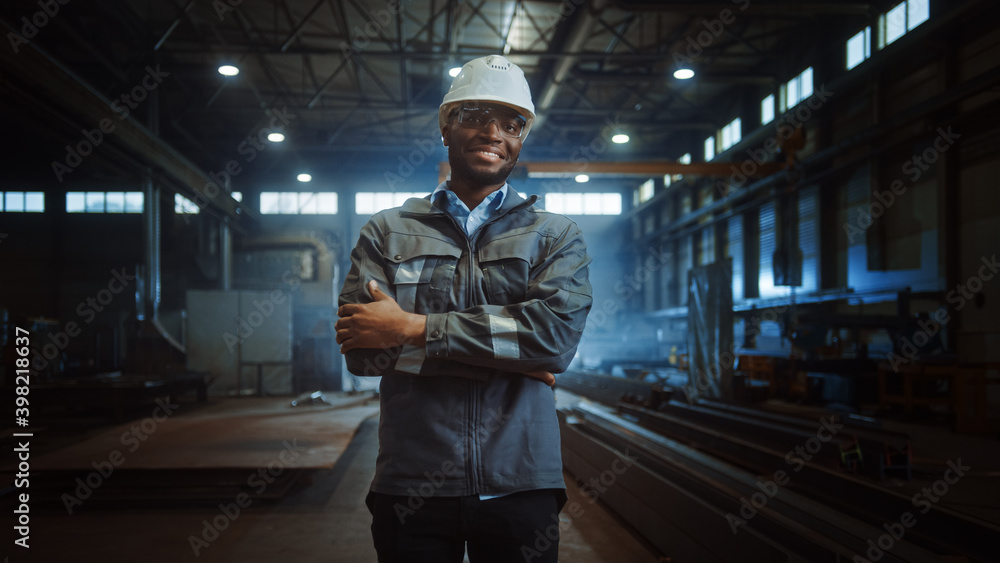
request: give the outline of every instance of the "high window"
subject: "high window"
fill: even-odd
[[[111,192],[90,191],[86,192],[66,192],[66,212],[71,213],[142,213],[144,204],[144,192]]]
[[[545,195],[545,209],[552,212],[570,215],[620,215],[622,211],[622,199],[620,193],[550,193]]]
[[[260,214],[336,214],[338,210],[338,202],[337,193],[333,192],[260,192]]]
[[[879,45],[880,49],[894,42],[904,35],[929,19],[929,0],[907,0],[896,5],[892,8],[880,15],[878,23],[879,27]]]
[[[813,68],[809,67],[781,87],[781,108],[782,112],[795,107],[799,103],[813,94]]]
[[[380,211],[402,205],[408,198],[427,196],[426,192],[422,193],[414,192],[359,192],[355,194],[355,212],[360,215],[365,214],[374,214]]]
[[[10,192],[0,192],[0,211],[9,212],[44,212],[45,208],[44,192],[8,191]]]

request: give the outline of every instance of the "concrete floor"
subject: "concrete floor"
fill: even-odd
[[[111,487],[141,478],[141,470],[121,468],[104,486],[94,491],[93,499],[69,515],[60,499],[59,487],[32,489],[30,550],[12,549],[12,540],[6,541],[0,555],[7,555],[9,562],[41,561],[177,563],[182,561],[269,563],[286,561],[315,562],[374,563],[376,559],[369,532],[370,517],[363,503],[372,476],[377,452],[377,415],[356,421],[357,432],[333,467],[301,470],[288,492],[276,499],[251,500],[249,505],[235,513],[234,497],[218,497],[217,492],[173,501],[169,498],[121,501],[128,491],[112,494]],[[566,527],[561,544],[561,560],[582,563],[624,562],[655,563],[659,558],[599,504],[591,504],[568,474],[570,502],[576,501],[585,509],[575,518],[562,514]],[[0,510],[11,515],[12,499],[9,494],[0,501]],[[235,484],[245,480],[252,470],[232,471]],[[101,496],[118,499],[112,503],[100,501]],[[156,435],[143,447],[154,448]]]

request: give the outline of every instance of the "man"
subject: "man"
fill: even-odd
[[[352,374],[382,377],[378,461],[367,504],[373,515],[372,533],[380,562],[461,563],[466,546],[471,562],[557,562],[557,540],[540,553],[537,533],[551,532],[565,498],[552,373],[563,372],[574,356],[592,300],[588,271],[590,261],[579,227],[569,219],[534,207],[535,195],[525,200],[506,182],[536,115],[522,70],[499,55],[470,60],[454,80],[438,111],[443,144],[448,147],[451,177],[424,199],[411,198],[400,207],[378,213],[363,227],[339,301],[337,339]]]

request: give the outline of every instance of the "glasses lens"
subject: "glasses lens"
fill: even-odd
[[[515,112],[504,108],[493,108],[463,107],[459,121],[464,128],[481,130],[486,128],[492,122],[496,121],[498,130],[504,137],[520,138],[525,125],[525,119]]]

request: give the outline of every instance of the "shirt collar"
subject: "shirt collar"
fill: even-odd
[[[446,180],[438,185],[433,191],[431,195],[431,200],[433,204],[439,202],[439,193],[445,192],[448,199],[452,205],[456,205],[467,212],[471,212],[468,208],[455,193],[450,190],[450,181]],[[507,195],[509,184],[506,183],[496,191],[488,195],[484,200],[493,209],[498,209],[503,203]]]

